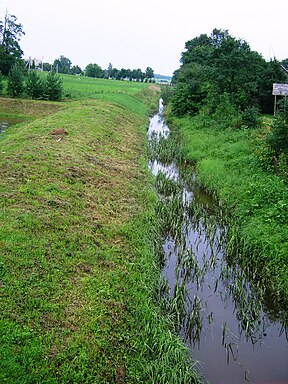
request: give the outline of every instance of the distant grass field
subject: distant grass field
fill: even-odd
[[[187,351],[180,340],[171,332],[168,322],[157,309],[156,292],[160,272],[155,253],[155,241],[157,237],[155,210],[156,197],[146,163],[146,143],[149,112],[156,108],[159,95],[157,88],[141,84],[89,79],[66,76],[64,80],[65,91],[71,99],[60,103],[0,98],[1,117],[10,115],[26,117],[29,121],[9,127],[0,137],[0,286],[1,302],[0,325],[0,383],[48,383],[195,383],[199,381]],[[51,134],[60,129],[59,134]]]
[[[133,82],[99,79],[90,78],[81,76],[61,75],[65,91],[64,93],[64,97],[75,99],[85,99],[89,98],[94,99],[100,99],[119,104],[135,113],[143,113],[143,100],[146,107],[153,108],[153,101],[151,98],[151,92],[149,92],[149,88],[156,88],[153,85],[147,86],[147,84],[139,82]]]

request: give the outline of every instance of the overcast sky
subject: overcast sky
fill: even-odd
[[[140,68],[144,71],[147,66],[151,66],[156,74],[171,75],[179,66],[179,60],[186,41],[205,33],[209,35],[214,28],[227,29],[232,36],[246,40],[252,49],[260,52],[267,61],[275,56],[279,61],[288,58],[288,42],[287,38],[288,22],[288,0],[269,1],[265,0],[244,0],[240,1],[226,0],[120,0],[82,0],[78,1],[68,0],[1,0],[0,9],[0,20],[4,19],[5,12],[15,15],[23,26],[25,33],[20,42],[25,57],[38,58],[50,63],[61,55],[68,57],[74,65],[78,65],[83,69],[90,63],[97,63],[103,68],[107,68],[110,61],[115,68]]]

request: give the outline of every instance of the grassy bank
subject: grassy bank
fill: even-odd
[[[230,229],[227,250],[233,260],[240,263],[243,269],[257,281],[261,281],[266,304],[269,308],[269,302],[278,303],[280,308],[288,308],[288,271],[287,267],[288,241],[288,226],[287,222],[288,204],[287,186],[281,178],[264,170],[259,160],[263,149],[265,132],[269,127],[254,129],[225,129],[208,117],[200,114],[199,116],[179,119],[174,119],[173,123],[179,127],[183,138],[183,152],[186,159],[196,163],[199,182],[219,198],[222,205],[228,213],[230,220],[228,224]]]
[[[0,173],[1,221],[0,242],[1,252],[0,275],[1,303],[0,328],[1,339],[0,354],[0,382],[7,383],[192,383],[197,380],[186,350],[181,342],[169,329],[169,324],[157,309],[156,294],[159,272],[154,250],[155,226],[155,196],[146,164],[145,146],[149,110],[156,105],[157,91],[144,85],[124,84],[121,91],[115,90],[120,82],[103,83],[99,80],[89,83],[89,89],[102,85],[107,89],[98,95],[84,97],[85,91],[71,83],[70,92],[74,85],[75,96],[81,99],[62,103],[35,102],[22,100],[0,99],[2,113],[30,116],[30,120],[9,128],[0,136]]]

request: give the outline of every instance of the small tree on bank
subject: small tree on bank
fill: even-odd
[[[33,71],[29,72],[28,77],[26,83],[26,88],[25,86],[26,94],[29,96],[33,99],[39,99],[44,97],[44,94],[45,86],[39,75],[36,71]]]
[[[24,78],[23,71],[22,67],[18,65],[14,65],[10,70],[8,76],[8,94],[13,97],[17,97],[21,95],[24,89]]]
[[[63,82],[61,78],[56,73],[52,72],[49,72],[47,76],[45,86],[45,96],[48,100],[53,101],[58,101],[62,99],[63,93]]]

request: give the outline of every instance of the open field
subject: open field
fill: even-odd
[[[172,383],[197,382],[196,375],[192,370],[187,351],[177,337],[169,329],[169,325],[156,308],[156,295],[159,273],[155,252],[155,240],[157,236],[155,212],[155,195],[146,164],[146,135],[149,111],[157,106],[158,91],[141,84],[73,78],[68,85],[68,76],[64,86],[75,100],[57,103],[23,100],[0,99],[2,117],[10,115],[29,116],[29,121],[8,128],[0,137],[0,219],[1,223],[0,240],[1,255],[0,272],[1,305],[0,326],[1,341],[0,352],[0,382],[7,383]]]

